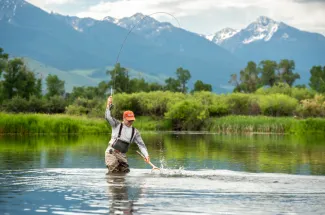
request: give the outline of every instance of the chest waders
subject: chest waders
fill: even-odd
[[[116,151],[117,150],[122,153],[126,153],[128,151],[130,143],[132,143],[133,138],[135,131],[135,129],[136,128],[132,127],[132,134],[129,142],[125,141],[120,139],[121,133],[123,127],[123,123],[121,123],[120,126],[118,136],[112,145],[112,149],[113,147]]]

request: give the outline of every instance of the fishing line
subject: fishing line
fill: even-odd
[[[178,25],[178,28],[181,29],[180,23],[179,22],[177,18],[173,15],[167,12],[154,12],[154,13],[147,15],[146,15],[139,20],[138,21],[128,32],[121,46],[117,56],[114,71],[113,84],[113,88],[115,88],[116,70],[116,66],[119,61],[119,58],[126,42],[128,38],[128,37],[134,29],[140,25],[143,20],[153,15],[158,14],[166,14],[174,18],[176,21]],[[113,93],[113,91],[112,86],[111,88],[111,97]]]

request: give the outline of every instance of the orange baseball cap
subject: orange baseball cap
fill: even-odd
[[[135,117],[133,112],[128,110],[129,111],[125,111],[123,114],[123,118],[124,118],[129,121],[134,120],[135,120]]]

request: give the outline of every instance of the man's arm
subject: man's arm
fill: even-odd
[[[106,109],[105,114],[105,118],[109,123],[112,127],[115,127],[119,125],[120,123],[120,122],[111,116],[112,100],[112,96],[110,96],[107,101]]]
[[[145,157],[146,158],[146,162],[150,162],[150,160],[148,152],[144,142],[142,139],[142,138],[138,130],[136,130],[135,134],[134,141],[138,146],[141,152]]]

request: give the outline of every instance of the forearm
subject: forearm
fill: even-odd
[[[111,126],[116,127],[119,123],[119,121],[112,117],[111,114],[111,107],[108,105],[105,112],[105,118]]]
[[[138,147],[143,155],[146,157],[150,156],[149,155],[148,151],[145,144],[140,135],[140,134],[137,133],[135,138],[134,141],[138,146]]]

